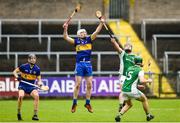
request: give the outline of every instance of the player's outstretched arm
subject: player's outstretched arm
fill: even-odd
[[[103,26],[103,25],[102,21],[101,21],[96,29],[91,36],[91,39],[94,40],[97,36],[98,34],[101,30]]]
[[[111,41],[115,49],[118,53],[121,53],[123,50],[116,41],[115,38],[111,38]]]
[[[74,39],[70,37],[69,36],[67,31],[68,29],[68,24],[65,23],[63,26],[64,30],[63,35],[64,39],[71,44],[74,44]]]

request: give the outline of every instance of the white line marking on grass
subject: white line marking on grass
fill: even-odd
[[[77,122],[79,121],[75,122],[53,122],[49,121],[51,122],[35,122],[38,123],[115,123],[113,122]],[[180,122],[171,122],[167,121],[169,122],[152,122],[155,123],[180,123]],[[122,122],[125,123],[148,123],[146,122]],[[0,122],[3,123],[20,123],[18,122]],[[36,123],[34,122],[22,122],[25,123]]]
[[[180,110],[180,108],[150,108],[150,110],[158,110],[159,112],[159,110],[163,111],[161,110],[166,111],[171,111],[169,110],[173,111],[176,110]],[[129,110],[143,110],[140,108],[135,108],[133,109],[133,108]]]
[[[170,111],[171,110],[172,111],[176,110],[180,110],[180,108],[150,108],[150,110],[159,110],[157,111],[161,110],[166,111]],[[129,110],[142,110],[143,108],[144,107],[137,108],[133,108],[133,107]],[[97,111],[111,111],[108,109],[97,109],[99,110],[94,110]],[[80,110],[83,111],[85,110]]]

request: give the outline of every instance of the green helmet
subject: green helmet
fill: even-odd
[[[134,59],[134,63],[136,64],[140,64],[141,65],[143,61],[142,57],[138,56],[135,56]]]

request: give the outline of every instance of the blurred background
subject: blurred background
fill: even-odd
[[[96,10],[100,10],[106,18],[106,22],[113,35],[122,47],[127,42],[133,43],[133,54],[140,54],[144,60],[144,69],[147,77],[152,74],[153,82],[151,85],[147,85],[145,92],[148,97],[157,98],[180,98],[180,10],[179,8],[180,4],[179,0],[80,0],[82,1],[74,0],[0,0],[0,77],[0,99],[17,97],[17,91],[18,83],[15,83],[12,74],[13,70],[20,65],[27,62],[27,55],[34,52],[37,56],[37,64],[41,69],[42,78],[44,83],[48,85],[51,89],[47,92],[40,92],[42,97],[55,97],[61,98],[72,97],[73,89],[75,83],[74,79],[75,57],[75,48],[63,39],[63,30],[62,25],[75,8],[76,4],[80,3],[82,7],[81,11],[75,14],[70,23],[68,32],[71,37],[76,37],[77,30],[81,28],[85,28],[89,34],[94,32],[99,22],[95,15]],[[93,44],[92,60],[94,77],[93,82],[93,97],[113,97],[117,98],[120,92],[118,82],[119,59],[117,53],[110,42],[109,36],[104,27]],[[84,96],[86,88],[83,79],[80,96]],[[148,68],[148,61],[151,60],[151,64]]]

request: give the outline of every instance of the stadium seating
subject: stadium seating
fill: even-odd
[[[157,22],[159,23],[150,24],[146,24],[146,45],[150,52],[152,53],[152,39],[154,34],[179,34],[180,30],[180,22],[169,22],[163,23]],[[163,62],[164,52],[167,51],[180,51],[180,45],[179,47],[180,42],[180,38],[158,38],[157,47],[157,55],[158,59],[157,60],[159,65],[162,70],[163,68]],[[133,27],[134,29],[137,33],[140,38],[141,36],[141,24],[133,24]],[[177,64],[175,66],[178,68],[180,68],[179,64]],[[177,72],[177,69],[172,69],[172,71]],[[176,60],[178,59],[171,58],[171,61]],[[176,63],[170,63],[170,64],[174,66],[173,64],[175,64]]]
[[[9,51],[12,52],[45,52],[47,51],[48,43],[48,39],[45,37],[41,38],[41,43],[39,42],[39,38],[37,37],[11,37],[10,40]],[[2,35],[16,35],[14,34],[21,35],[37,35],[38,33],[37,31],[38,29],[36,24],[28,23],[23,24],[15,23],[6,23],[2,24]],[[51,40],[50,52],[59,52],[71,51],[71,52],[75,51],[74,46],[69,44],[69,43],[64,40],[63,37],[52,37]],[[47,55],[38,55],[38,61],[36,62],[40,63],[40,66],[42,71],[56,71],[56,56],[50,56],[50,60]],[[93,46],[93,51],[114,51],[114,48],[113,48],[109,38],[103,38],[99,37],[94,41]],[[42,24],[42,35],[57,35],[63,34],[63,29],[61,24],[49,24],[45,23],[47,24]],[[63,71],[73,71],[74,69],[75,60],[75,56],[69,55],[68,56],[64,55],[65,56],[60,56],[60,70]],[[103,56],[102,59],[102,66],[101,70],[108,71],[116,71],[120,68],[117,67],[119,63],[118,61],[119,61],[117,56],[115,57],[117,62],[113,62],[113,65],[112,62],[108,59],[110,58],[114,59],[114,56]],[[11,62],[5,64],[1,67],[1,71],[11,71],[15,68],[14,64],[15,58],[11,56],[10,56],[8,61],[8,57],[4,55],[5,56],[1,56],[1,61],[2,63],[6,61]],[[90,34],[94,32],[98,24],[85,24],[81,27],[86,29],[89,35]],[[7,40],[6,38],[2,38],[2,43],[1,41],[0,46],[1,52],[6,52],[7,50]],[[69,28],[70,28],[68,31],[70,35],[76,35],[77,29],[77,25],[70,25]],[[96,72],[97,68],[97,56],[93,54],[92,60],[93,64],[93,68]],[[25,55],[21,55],[18,59],[18,65],[22,64],[23,63],[27,60]],[[105,30],[103,29],[100,33],[100,35],[105,34],[106,34]]]

